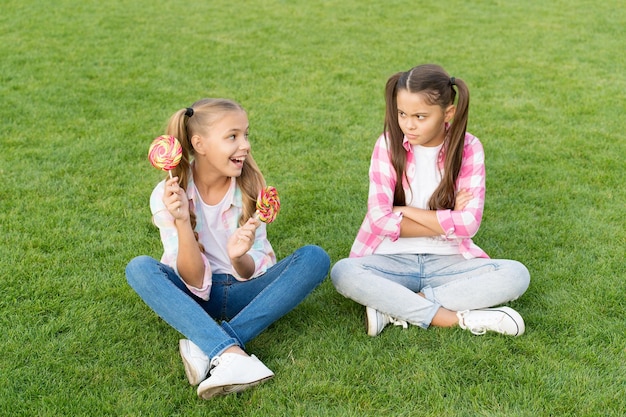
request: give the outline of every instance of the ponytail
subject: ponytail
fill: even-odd
[[[166,130],[166,134],[176,137],[181,144],[183,150],[181,159],[179,163],[172,171],[172,176],[178,176],[179,180],[179,185],[185,190],[187,189],[188,181],[188,176],[190,171],[192,151],[193,148],[190,142],[190,137],[187,132],[186,119],[189,119],[186,115],[186,109],[182,109],[173,114],[168,123]]]
[[[403,181],[405,177],[406,159],[406,153],[403,147],[403,139],[404,135],[398,123],[397,96],[399,80],[404,76],[404,73],[398,73],[389,78],[385,90],[386,110],[384,126],[384,133],[390,160],[391,160],[396,176],[396,183],[394,191],[394,206],[402,206],[406,205],[406,198],[403,186]]]
[[[190,113],[188,109],[179,110],[171,116],[166,129],[166,134],[176,137],[181,144],[182,150],[182,156],[178,165],[171,171],[172,175],[179,177],[179,186],[185,191],[188,189],[189,177],[191,170],[191,160],[193,153],[193,148],[190,141],[191,137],[188,133],[187,124],[189,117],[189,113],[193,114],[193,109]],[[205,251],[204,246],[198,242],[198,234],[195,230],[197,222],[197,217],[194,210],[190,208],[189,212],[190,216],[190,223],[201,252]]]
[[[461,169],[469,110],[469,91],[466,84],[462,79],[451,77],[449,87],[452,91],[452,100],[449,104],[454,104],[454,87],[457,87],[458,95],[455,115],[449,127],[442,149],[445,155],[444,164],[444,170],[441,182],[434,192],[429,201],[429,207],[431,210],[444,209],[453,209],[456,197],[456,181]]]

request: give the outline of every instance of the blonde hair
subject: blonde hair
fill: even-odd
[[[184,108],[179,110],[170,117],[166,130],[166,134],[176,137],[182,145],[182,157],[178,166],[172,170],[172,175],[179,177],[179,184],[183,189],[187,190],[192,161],[194,156],[194,150],[190,140],[195,135],[205,135],[210,132],[211,126],[226,113],[240,111],[245,112],[242,106],[236,102],[228,99],[216,98],[207,98],[194,102],[190,108]],[[250,152],[247,157],[240,176],[236,178],[237,184],[241,190],[243,207],[242,213],[238,224],[243,225],[249,218],[253,216],[256,209],[256,201],[258,193],[265,185],[264,178]],[[196,222],[196,214],[191,210],[190,214],[192,226],[195,230]]]

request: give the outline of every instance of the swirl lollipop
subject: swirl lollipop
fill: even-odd
[[[170,178],[172,177],[171,170],[175,168],[180,162],[182,155],[182,147],[179,141],[173,136],[167,135],[163,135],[155,138],[149,149],[148,157],[152,165],[156,168],[169,172]]]
[[[256,205],[257,209],[255,215],[258,219],[265,223],[270,223],[274,221],[280,209],[280,202],[276,188],[270,186],[262,188],[259,194]]]

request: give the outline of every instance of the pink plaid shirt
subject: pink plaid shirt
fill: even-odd
[[[178,238],[173,216],[169,212],[162,201],[164,191],[165,181],[161,181],[153,190],[150,200],[150,205],[154,223],[159,229],[164,251],[160,262],[171,266],[177,273]],[[262,223],[256,230],[255,241],[248,253],[255,262],[255,270],[251,278],[264,274],[268,268],[276,263],[276,256],[266,234],[266,225]],[[235,188],[229,207],[221,214],[222,226],[232,234],[239,227],[238,220],[242,211],[242,197],[240,188],[236,185],[236,181],[232,179],[231,188]],[[206,255],[201,253],[205,268],[205,272],[202,287],[198,288],[186,284],[188,289],[195,295],[205,300],[209,299],[210,290],[212,282],[212,269]],[[206,221],[203,210],[195,210],[197,220],[195,230],[198,234],[198,241],[204,245],[205,249],[210,248],[204,240],[207,233],[206,226]],[[193,181],[193,177],[190,173],[187,194],[191,210],[201,205],[200,197],[197,193]],[[231,274],[237,278],[241,278],[233,268]]]
[[[350,257],[359,257],[373,254],[375,250],[386,236],[395,242],[399,237],[402,214],[393,213],[393,196],[397,178],[390,159],[384,135],[381,135],[376,142],[371,159],[369,175],[370,181],[368,197],[368,209],[351,250]],[[468,133],[465,138],[462,164],[456,185],[458,190],[467,189],[474,197],[463,211],[437,210],[438,221],[445,233],[442,237],[458,241],[460,253],[467,259],[477,257],[488,258],[487,254],[470,240],[478,231],[483,214],[485,193],[485,172],[483,147],[478,138]],[[411,145],[405,137],[402,145],[407,152],[406,170],[409,181],[416,172],[415,160]],[[443,170],[444,156],[442,152],[439,157],[438,166]],[[408,192],[408,182],[404,178],[403,183],[404,189]]]

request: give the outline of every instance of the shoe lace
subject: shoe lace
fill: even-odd
[[[214,369],[221,363],[221,358],[218,356],[214,357],[210,360],[209,368],[209,372],[212,374]]]
[[[219,356],[217,356],[211,359],[209,366],[209,374],[213,376],[215,372],[219,372],[220,369],[224,369],[219,367],[219,366],[223,364],[226,365],[231,362],[233,358],[232,354],[230,355],[225,355],[225,357]]]
[[[477,335],[484,335],[487,330],[486,326],[477,323],[473,324],[472,323],[466,324],[466,318],[470,311],[466,310],[464,311],[460,311],[457,315],[459,319],[459,325],[463,330],[468,329],[472,334]]]
[[[408,328],[408,324],[406,321],[397,319],[393,317],[389,316],[388,317],[389,323],[390,323],[396,326],[402,326],[403,329],[407,329]]]

